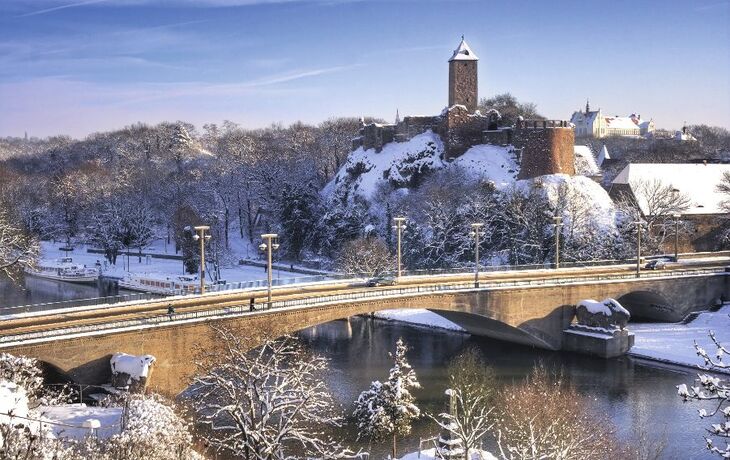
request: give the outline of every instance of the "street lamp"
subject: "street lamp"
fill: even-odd
[[[263,242],[259,246],[259,250],[267,252],[268,297],[268,306],[271,307],[272,295],[272,251],[279,249],[278,234],[273,233],[261,234]]]
[[[483,229],[484,223],[472,223],[471,226],[472,230],[469,234],[470,237],[474,238],[475,244],[475,287],[478,288],[479,286],[479,248],[480,238],[484,233]]]
[[[554,223],[552,224],[555,228],[555,269],[561,268],[560,267],[560,229],[563,225],[561,221],[562,221],[562,216],[556,215],[552,216]]]
[[[675,220],[675,262],[678,261],[678,254],[679,234],[679,219],[681,218],[681,214],[677,213],[676,212],[673,216]]]
[[[200,291],[201,295],[205,293],[205,242],[211,239],[211,235],[205,233],[211,228],[208,226],[200,225],[202,226],[195,226],[194,229],[196,233],[193,237],[194,240],[200,242]]]
[[[393,219],[395,223],[393,227],[397,232],[397,278],[400,279],[402,273],[401,256],[401,245],[402,231],[406,228],[405,224],[406,218],[404,217],[396,217]]]
[[[642,226],[644,222],[639,220],[633,222],[633,224],[637,226],[637,248],[636,271],[636,278],[640,277],[641,250],[641,242]]]

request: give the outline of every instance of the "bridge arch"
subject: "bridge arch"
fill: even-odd
[[[679,311],[674,303],[667,298],[667,296],[657,291],[649,289],[638,289],[625,293],[615,299],[630,312],[633,320],[646,320],[668,322],[676,322],[683,319],[683,314]]]

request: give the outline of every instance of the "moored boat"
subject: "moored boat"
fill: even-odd
[[[26,273],[33,276],[54,280],[77,283],[91,283],[96,282],[99,276],[99,268],[89,268],[82,264],[74,263],[71,257],[63,257],[52,261],[39,261],[34,268],[26,268]]]
[[[184,275],[172,275],[161,273],[128,273],[123,279],[118,282],[119,288],[166,295],[189,294],[199,292],[200,282],[196,276]]]

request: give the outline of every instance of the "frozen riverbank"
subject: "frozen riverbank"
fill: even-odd
[[[454,331],[465,332],[465,330],[456,324],[442,317],[437,314],[425,309],[398,309],[394,310],[383,310],[375,313],[374,317],[392,321],[396,321],[416,326]]]
[[[715,347],[708,335],[709,330],[714,330],[719,341],[730,345],[730,304],[726,304],[717,311],[700,313],[694,320],[686,324],[678,323],[667,324],[645,323],[630,324],[629,328],[635,335],[635,344],[629,353],[632,356],[672,364],[700,369],[704,369],[704,360],[697,355],[694,346],[694,341],[713,355]]]
[[[704,361],[696,353],[694,346],[695,341],[706,350],[713,351],[715,347],[708,336],[708,330],[714,330],[721,342],[730,344],[730,304],[726,304],[717,311],[700,313],[694,320],[687,324],[677,323],[630,323],[628,329],[635,334],[635,345],[628,354],[638,358],[682,366],[703,369]],[[463,328],[426,309],[386,310],[375,313],[374,317],[416,326],[453,331],[465,332]]]

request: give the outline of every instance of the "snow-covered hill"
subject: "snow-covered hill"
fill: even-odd
[[[489,145],[476,145],[455,160],[448,162],[443,159],[444,147],[439,136],[430,130],[413,138],[407,142],[386,144],[380,153],[372,149],[366,150],[361,147],[351,153],[347,160],[333,180],[325,187],[324,194],[328,196],[334,194],[358,195],[369,200],[381,185],[391,184],[394,188],[414,187],[424,175],[432,171],[446,168],[461,167],[476,178],[482,178],[493,182],[498,189],[506,187],[514,182],[519,171],[512,148]]]

